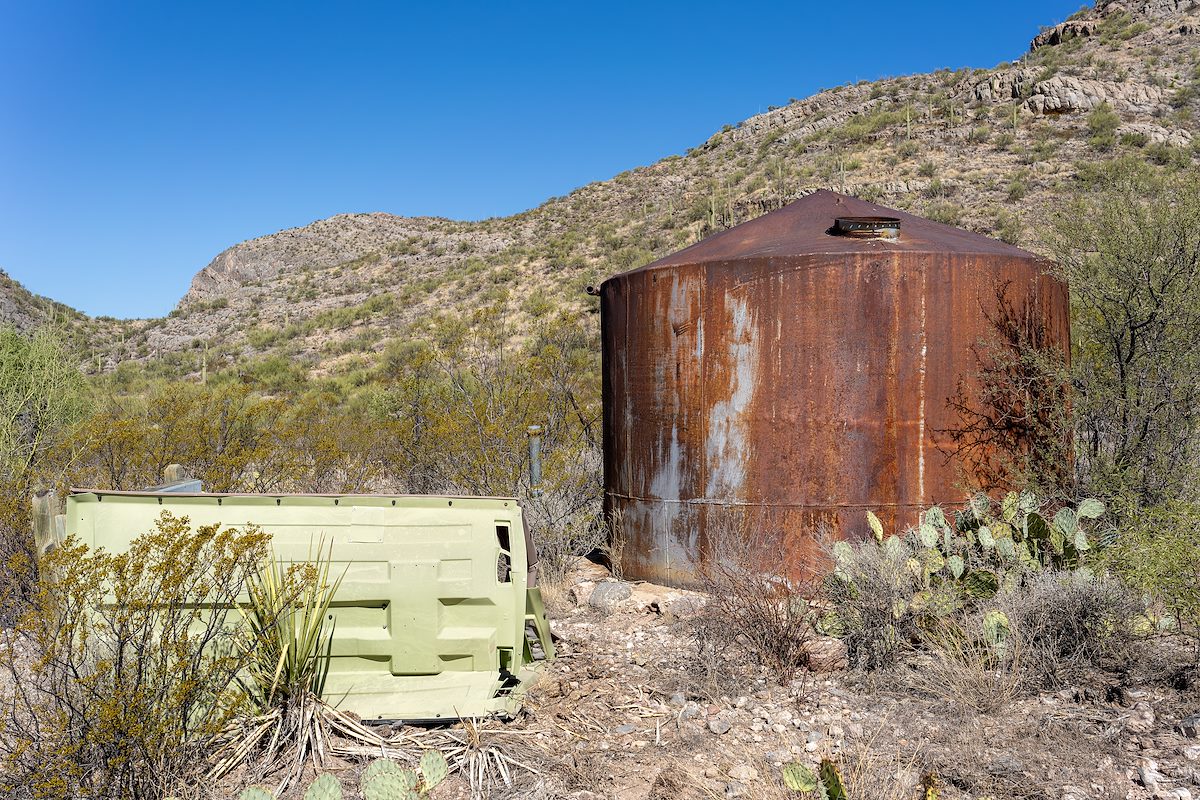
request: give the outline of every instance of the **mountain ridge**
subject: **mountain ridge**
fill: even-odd
[[[580,313],[594,310],[582,290],[609,274],[626,271],[824,187],[989,235],[1040,252],[1039,230],[1056,201],[1094,180],[1096,171],[1117,159],[1137,159],[1157,169],[1177,169],[1193,163],[1200,101],[1200,21],[1190,0],[1146,0],[1130,3],[1103,1],[1035,35],[1025,56],[989,69],[948,70],[834,87],[727,126],[687,152],[586,185],[513,216],[469,222],[433,217],[402,217],[380,212],[339,215],[232,245],[197,272],[178,306],[165,319],[90,322],[99,372],[129,361],[146,363],[169,356],[178,375],[199,372],[198,347],[211,368],[280,355],[315,375],[335,375],[377,358],[390,342],[421,335],[422,325],[438,315],[496,309],[519,334],[536,328],[553,311]]]

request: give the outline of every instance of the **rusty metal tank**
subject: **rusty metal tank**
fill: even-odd
[[[1040,314],[1051,342],[1068,349],[1069,303],[1065,285],[1046,274],[1047,263],[1036,255],[990,238],[828,191],[819,191],[772,213],[735,227],[639,269],[609,278],[600,286],[603,352],[605,507],[624,534],[623,569],[631,577],[677,586],[693,585],[698,560],[711,556],[715,531],[743,531],[750,514],[769,515],[770,524],[753,523],[763,561],[777,573],[803,579],[820,565],[819,530],[837,537],[866,535],[865,510],[873,510],[890,530],[912,525],[923,506],[960,502],[970,477],[947,451],[945,436],[960,422],[947,401],[963,387],[971,397],[979,364],[971,348],[991,333],[985,313],[995,302],[995,286],[1008,282],[1011,299]]]

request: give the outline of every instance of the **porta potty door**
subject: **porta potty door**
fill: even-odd
[[[527,616],[541,635],[543,651],[552,654],[543,611],[528,591],[528,561],[521,510],[515,499],[400,496],[227,495],[76,490],[67,498],[64,530],[91,546],[119,553],[139,534],[150,531],[163,510],[189,519],[193,528],[218,523],[226,527],[255,524],[272,536],[274,555],[288,562],[306,562],[322,543],[331,550],[331,575],[343,575],[328,621],[334,628],[325,700],[366,719],[425,720],[513,713],[522,684],[532,676],[526,639]]]

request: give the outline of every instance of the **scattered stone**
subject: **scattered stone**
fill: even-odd
[[[1191,738],[1196,738],[1200,733],[1200,714],[1194,714],[1184,718],[1175,728],[1181,735]]]
[[[677,707],[685,706],[686,698],[682,692],[675,692],[669,699],[669,705]]]
[[[725,789],[725,796],[728,798],[733,798],[745,796],[747,792],[747,787],[741,783],[736,781],[727,782]]]
[[[710,719],[708,723],[708,729],[714,734],[719,735],[723,735],[729,732],[732,727],[732,722],[731,718],[725,715],[719,715]]]
[[[591,607],[604,611],[610,611],[617,607],[621,602],[630,598],[632,590],[629,584],[621,581],[606,581],[596,585],[588,598],[588,602]]]
[[[1142,733],[1146,733],[1153,729],[1156,717],[1151,705],[1143,700],[1135,703],[1130,713],[1127,724],[1127,729],[1133,732]]]
[[[1159,793],[1159,783],[1164,780],[1164,777],[1158,770],[1156,762],[1150,759],[1144,759],[1138,768],[1138,775],[1139,781],[1146,789],[1150,794],[1155,795]]]
[[[702,712],[701,708],[698,703],[689,700],[684,706],[680,713],[680,720],[688,720],[696,718],[700,716]]]
[[[633,724],[628,723],[618,726],[614,731],[619,735],[626,735],[632,733],[636,730],[636,726]]]
[[[735,780],[742,783],[749,783],[758,779],[759,775],[758,770],[747,764],[738,764],[729,770],[729,776]]]

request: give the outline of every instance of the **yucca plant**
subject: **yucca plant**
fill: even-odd
[[[323,551],[323,545],[317,547],[317,557],[301,564],[290,564],[277,557],[265,565],[249,580],[249,603],[238,606],[249,632],[245,640],[249,666],[248,675],[241,683],[248,697],[261,713],[267,713],[294,698],[306,696],[321,697],[328,670],[328,659],[334,627],[326,624],[330,605],[341,581],[341,576],[330,581],[331,549]]]
[[[292,564],[276,557],[264,563],[248,582],[248,602],[238,605],[244,624],[244,635],[238,643],[248,667],[237,680],[254,715],[226,733],[221,758],[210,777],[218,777],[256,755],[257,771],[262,775],[284,768],[279,790],[283,791],[299,776],[308,758],[320,769],[327,748],[328,717],[337,713],[321,700],[329,665],[334,625],[327,624],[330,606],[343,576],[331,579],[332,548],[319,544],[306,563]]]

